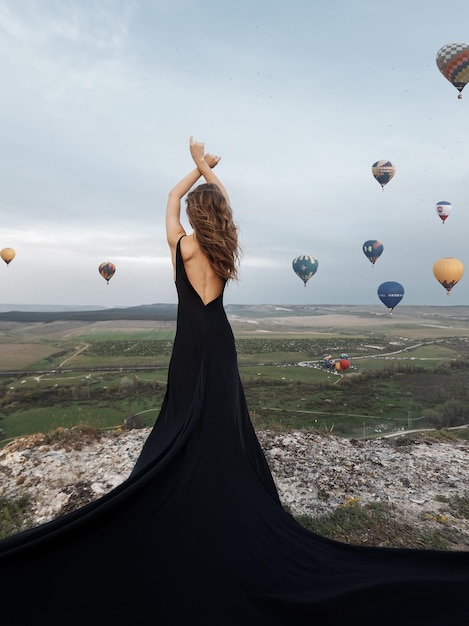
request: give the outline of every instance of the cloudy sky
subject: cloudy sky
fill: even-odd
[[[217,172],[228,189],[240,234],[243,256],[239,282],[226,289],[225,303],[330,304],[379,304],[376,287],[384,281],[398,281],[406,288],[402,304],[469,305],[469,91],[458,101],[456,89],[437,71],[435,53],[446,43],[469,41],[469,3],[465,0],[443,3],[439,0],[398,0],[390,5],[372,0],[118,0],[0,0],[0,216],[0,248],[13,247],[17,255],[9,266],[0,266],[0,303],[123,306],[177,301],[163,225],[168,190],[193,167],[188,148],[189,135],[205,142],[207,151],[223,156]],[[448,296],[431,271],[435,261],[450,255],[467,265],[467,272]],[[318,259],[318,271],[305,288],[292,269],[292,259],[306,253]],[[373,161],[389,158],[396,166],[396,174],[383,191],[370,172]],[[385,250],[373,268],[362,252],[363,241],[378,238]],[[98,273],[99,263],[111,260],[118,269],[108,285]],[[436,214],[435,204],[443,199],[452,203],[454,209],[444,225]]]

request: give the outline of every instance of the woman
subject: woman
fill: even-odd
[[[228,196],[225,188],[212,170],[220,161],[220,156],[204,155],[204,145],[190,137],[190,149],[196,168],[177,184],[169,193],[166,214],[166,229],[174,269],[177,243],[186,233],[180,221],[180,201],[202,175],[207,182],[194,190],[187,196],[187,213],[191,226],[196,232],[186,238],[182,247],[184,264],[197,288],[202,289],[201,298],[206,298],[205,289],[208,289],[208,296],[212,298],[221,293],[225,281],[236,278],[237,263],[239,255],[238,251],[237,230],[234,224]],[[193,268],[198,274],[194,276],[190,275]],[[189,246],[189,253],[183,252]]]
[[[0,611],[4,623],[30,624],[43,621],[49,625],[90,623],[177,626],[270,626],[349,625],[468,626],[469,553],[357,547],[333,541],[308,532],[283,510],[270,472],[250,420],[239,376],[234,338],[222,304],[225,281],[235,278],[239,247],[226,192],[212,170],[220,158],[204,154],[204,145],[191,140],[190,151],[196,167],[169,194],[166,218],[168,240],[172,254],[178,298],[177,329],[169,371],[166,395],[158,418],[129,479],[106,496],[66,516],[0,543],[0,589],[4,598]],[[194,233],[187,235],[180,222],[180,201],[202,175],[206,182],[187,195],[187,212]]]

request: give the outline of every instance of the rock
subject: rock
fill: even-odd
[[[444,498],[469,497],[469,442],[461,440],[449,441],[415,442],[403,446],[385,439],[359,441],[305,431],[295,431],[287,434],[261,430],[258,436],[273,474],[282,501],[294,514],[319,516],[333,512],[338,507],[354,499],[363,504],[380,501],[394,505],[399,516],[408,523],[416,525],[428,524],[428,520],[441,518]],[[0,495],[15,498],[25,495],[30,497],[33,522],[39,524],[71,511],[109,492],[128,477],[151,429],[133,429],[120,432],[108,432],[92,438],[77,446],[61,441],[47,444],[45,436],[37,435],[17,439],[0,450]],[[469,519],[452,517],[445,513],[453,528],[469,536]]]

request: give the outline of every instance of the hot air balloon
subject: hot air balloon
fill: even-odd
[[[371,262],[373,267],[377,259],[379,258],[383,251],[383,246],[380,241],[374,240],[367,240],[363,245],[363,251],[366,256]]]
[[[294,271],[304,283],[305,288],[307,282],[316,272],[318,268],[318,261],[314,257],[305,254],[296,257],[292,262],[292,266]]]
[[[393,177],[395,173],[396,168],[390,161],[386,160],[380,160],[375,162],[372,166],[372,173],[374,177],[380,184],[384,192],[384,187]]]
[[[99,265],[99,266],[98,270],[101,275],[107,282],[109,285],[109,281],[115,273],[116,269],[114,264],[110,262],[104,262]]]
[[[469,43],[449,43],[440,48],[436,55],[436,63],[440,71],[443,75],[459,92],[458,99],[462,99],[462,91],[469,80]]]
[[[340,359],[339,363],[342,371],[347,369],[350,367],[350,363],[348,359]]]
[[[394,281],[389,281],[383,283],[379,286],[377,291],[379,299],[389,308],[391,313],[395,307],[402,299],[404,295],[404,290],[403,286],[399,283]]]
[[[1,257],[7,265],[8,266],[10,262],[14,259],[15,255],[15,251],[11,248],[7,247],[0,250],[0,255]]]
[[[461,261],[452,257],[445,257],[436,261],[433,266],[433,272],[435,277],[447,291],[448,296],[451,290],[461,278],[464,272],[464,267]]]
[[[346,359],[340,359],[339,361],[335,363],[335,369],[338,371],[343,371],[349,368],[350,364],[350,362]]]
[[[452,204],[449,202],[445,201],[441,201],[436,204],[436,211],[438,215],[441,219],[443,224],[450,213],[452,209]]]

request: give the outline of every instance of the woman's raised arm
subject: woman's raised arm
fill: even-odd
[[[166,211],[166,231],[168,244],[172,250],[175,249],[177,242],[181,236],[186,234],[185,230],[180,221],[181,200],[201,176],[201,172],[196,168],[179,181],[169,192]]]
[[[204,143],[194,141],[192,136],[190,139],[190,149],[193,160],[201,174],[203,176],[207,183],[214,183],[219,187],[229,205],[229,198],[226,190],[220,180],[212,170],[222,157],[204,153]]]
[[[180,221],[181,199],[186,195],[202,175],[207,183],[213,183],[217,184],[228,201],[228,196],[224,187],[212,170],[218,163],[222,157],[209,154],[204,154],[204,144],[200,142],[195,142],[191,136],[190,141],[190,151],[195,164],[196,168],[179,181],[169,192],[166,211],[166,231],[168,244],[173,252],[175,250],[177,242],[186,232]]]

